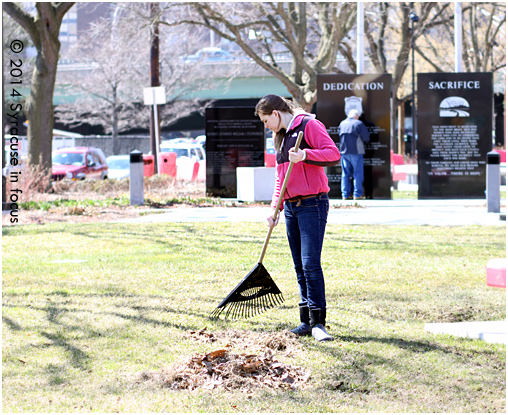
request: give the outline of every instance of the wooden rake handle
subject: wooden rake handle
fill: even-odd
[[[277,204],[275,211],[274,209],[273,221],[275,222],[279,213],[280,209],[286,189],[287,185],[294,163],[290,162],[288,169],[286,173],[284,181],[282,185]],[[270,226],[263,246],[261,254],[259,258],[258,262],[260,265],[263,261],[271,234],[275,226]],[[294,147],[296,153],[298,150],[300,145],[303,138],[303,133],[301,130],[298,135],[296,143]]]

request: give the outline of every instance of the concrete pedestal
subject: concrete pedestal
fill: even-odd
[[[271,201],[275,183],[275,168],[263,167],[238,167],[236,171],[237,177],[237,199],[242,201],[257,202],[266,202]]]

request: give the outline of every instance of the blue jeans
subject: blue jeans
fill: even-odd
[[[355,154],[341,154],[342,177],[341,182],[342,197],[345,198],[352,196],[359,197],[363,195],[364,167],[364,156]],[[354,190],[354,195],[351,194],[351,178],[353,178]]]
[[[297,206],[298,202],[292,202],[286,201],[284,208],[287,234],[297,277],[301,299],[300,306],[307,305],[310,309],[321,308],[326,308],[324,276],[321,265],[321,254],[329,207],[329,201],[327,193],[320,196],[301,200],[301,205]]]

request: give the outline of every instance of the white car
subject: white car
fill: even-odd
[[[195,138],[196,143],[200,144],[201,145],[206,149],[206,135],[200,135]]]
[[[171,140],[166,140],[161,142],[160,149],[160,153],[169,152],[173,152],[177,154],[177,158],[184,157],[188,157],[192,159],[197,161],[201,161],[206,159],[206,155],[204,149],[202,145],[196,143],[175,141]]]
[[[130,155],[115,155],[107,157],[108,173],[108,177],[111,179],[121,180],[130,177]]]

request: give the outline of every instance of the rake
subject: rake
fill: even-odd
[[[274,226],[270,226],[264,242],[261,254],[256,265],[217,307],[210,314],[210,318],[218,318],[223,312],[226,319],[230,316],[233,318],[250,318],[269,309],[277,306],[283,303],[284,297],[266,269],[262,264]],[[280,193],[276,208],[272,220],[276,220],[294,163],[290,162]],[[295,151],[297,151],[303,137],[303,132],[299,132],[295,146]]]

